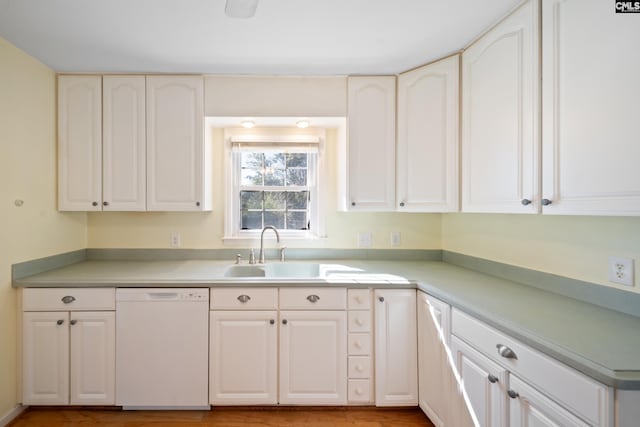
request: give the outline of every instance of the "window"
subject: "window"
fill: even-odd
[[[240,230],[260,230],[265,226],[270,225],[283,230],[310,230],[310,194],[313,187],[312,182],[315,159],[315,154],[307,153],[285,152],[238,152],[240,159],[240,184],[239,188],[240,206]]]
[[[227,175],[228,180],[225,222],[225,239],[255,238],[264,227],[270,225],[276,227],[283,238],[315,238],[323,235],[320,204],[322,199],[320,195],[319,176],[322,154],[322,139],[316,135],[273,135],[274,129],[271,134],[263,135],[230,134],[225,136],[229,159]]]

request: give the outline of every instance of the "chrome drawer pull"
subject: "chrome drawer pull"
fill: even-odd
[[[62,325],[64,322],[65,321],[61,319],[56,321],[57,325]]]
[[[244,294],[237,297],[238,301],[240,301],[242,303],[246,303],[251,299],[250,296]]]
[[[314,294],[312,295],[307,296],[307,300],[311,302],[311,303],[315,303],[321,298],[317,295]]]
[[[515,391],[510,389],[507,393],[508,394],[510,398],[514,399],[519,397],[519,393],[518,393]]]
[[[71,326],[72,325],[76,325],[77,323],[77,319],[74,319],[70,321]]]
[[[75,297],[71,296],[67,295],[69,296],[65,296],[61,299],[64,304],[69,304],[75,301],[76,299]]]
[[[499,378],[491,374],[489,374],[488,377],[489,382],[492,383],[497,383],[499,380]]]
[[[513,350],[506,346],[501,344],[497,344],[496,347],[500,356],[501,356],[508,359],[518,359],[517,356]]]

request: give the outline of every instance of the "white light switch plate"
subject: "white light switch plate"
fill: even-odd
[[[362,233],[358,233],[358,247],[365,248],[371,247],[372,243],[372,236],[370,232],[366,232]]]

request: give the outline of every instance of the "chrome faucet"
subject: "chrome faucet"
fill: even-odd
[[[280,240],[279,234],[277,230],[274,226],[268,225],[270,226],[265,226],[262,230],[261,235],[260,246],[259,257],[259,261],[257,261],[261,264],[265,264],[264,251],[264,234],[267,229],[270,229],[274,231],[276,235],[277,241],[279,244]]]

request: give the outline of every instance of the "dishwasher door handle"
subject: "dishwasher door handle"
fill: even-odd
[[[147,295],[149,299],[158,300],[177,299],[178,295],[176,292],[148,292]]]

